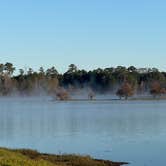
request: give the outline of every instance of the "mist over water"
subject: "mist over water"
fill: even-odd
[[[131,166],[138,166],[142,165],[151,166],[162,165],[165,161],[165,157],[166,150],[165,146],[166,128],[166,114],[165,110],[166,106],[166,101],[163,100],[159,101],[75,101],[53,101],[51,97],[45,96],[40,97],[12,97],[0,98],[0,146],[12,148],[30,148],[39,150],[40,152],[55,153],[73,153],[90,155],[97,158],[110,159],[110,160],[131,162]]]

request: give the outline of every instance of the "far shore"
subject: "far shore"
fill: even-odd
[[[53,99],[53,101],[63,101],[78,102],[80,101],[85,102],[83,101],[88,102],[94,102],[92,101],[97,102],[98,102],[102,101],[100,102],[104,101],[102,102],[117,101],[153,101],[166,100],[166,97],[152,98],[154,97],[140,97],[136,98],[132,97],[134,98],[123,99],[125,98],[121,99],[116,98],[108,99],[110,98],[106,99],[102,99],[96,98],[95,100],[95,98],[91,100],[89,99],[82,98],[82,99],[73,98],[65,100],[61,100]]]

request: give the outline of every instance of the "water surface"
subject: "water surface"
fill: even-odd
[[[41,152],[52,153],[66,153],[87,154],[97,158],[108,159],[116,161],[126,161],[131,162],[131,166],[151,166],[162,165],[166,163],[165,153],[166,155],[166,101],[110,101],[92,102],[88,101],[80,102],[54,102],[49,98],[0,98],[0,147],[19,148],[30,148],[35,149]]]

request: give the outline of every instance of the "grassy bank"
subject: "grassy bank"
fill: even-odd
[[[109,161],[92,159],[91,157],[87,156],[67,155],[51,155],[38,153],[37,151],[29,150],[24,150],[26,149],[20,150],[13,150],[2,148],[0,148],[0,166],[119,166],[124,164],[126,163],[118,163]]]

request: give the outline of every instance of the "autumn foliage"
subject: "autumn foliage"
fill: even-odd
[[[69,94],[65,89],[61,88],[60,88],[56,90],[56,99],[59,100],[63,101],[68,100],[70,99]]]
[[[120,99],[123,97],[125,97],[125,99],[129,99],[127,98],[131,96],[134,94],[134,91],[132,87],[128,82],[124,82],[122,86],[118,89],[116,95],[120,97]]]
[[[150,92],[153,96],[154,98],[163,94],[166,94],[166,89],[163,87],[161,85],[158,81],[154,81],[151,86]]]

